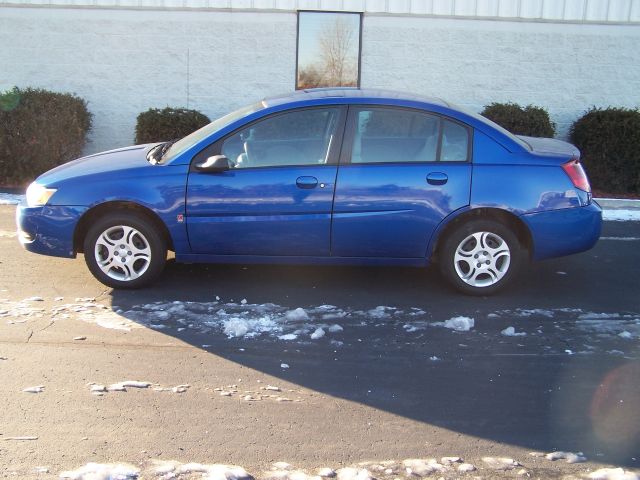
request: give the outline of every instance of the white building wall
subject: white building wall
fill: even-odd
[[[292,0],[280,11],[258,9],[259,0],[246,1],[250,10],[170,8],[60,8],[0,6],[0,91],[12,86],[39,87],[64,92],[73,92],[87,100],[94,115],[94,127],[86,153],[132,144],[136,116],[145,109],[169,106],[196,108],[212,118],[263,97],[293,90],[295,82],[296,16],[291,7],[313,8],[314,0]],[[494,20],[416,15],[395,15],[383,12],[364,15],[361,82],[363,87],[401,89],[440,97],[479,111],[484,105],[498,100],[545,106],[559,125],[561,138],[566,136],[568,125],[592,105],[638,107],[640,86],[640,24],[597,24]],[[478,8],[483,5],[505,5],[505,0],[477,0]],[[381,0],[381,5],[389,9],[398,2]],[[448,0],[433,0],[433,8],[445,5]],[[414,8],[420,2],[405,0],[406,7]],[[130,0],[134,3],[156,3],[160,0]],[[457,7],[469,0],[456,0]]]
[[[90,153],[133,143],[136,116],[149,108],[186,107],[198,109],[213,119],[236,108],[270,95],[291,91],[295,87],[296,15],[291,13],[179,12],[97,9],[0,8],[0,91],[12,86],[44,88],[62,92],[72,92],[87,100],[89,109],[94,115],[94,125],[86,151]]]
[[[640,28],[629,26],[586,25],[468,20],[364,16],[362,67],[362,85],[420,92],[440,97],[479,112],[489,103],[510,101],[523,105],[532,104],[545,107],[558,126],[558,137],[566,138],[570,125],[590,106],[617,106],[640,107]]]

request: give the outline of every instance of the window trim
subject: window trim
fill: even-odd
[[[303,111],[335,109],[338,110],[338,119],[336,123],[336,132],[334,138],[331,142],[327,163],[321,164],[296,164],[261,166],[253,166],[236,169],[232,167],[229,171],[235,172],[246,171],[270,168],[296,168],[330,166],[338,166],[344,135],[345,125],[347,118],[347,107],[344,105],[334,104],[305,107],[293,108],[268,114],[252,121],[241,126],[204,148],[193,157],[190,164],[189,172],[194,172],[203,173],[195,168],[195,164],[205,160],[208,157],[221,154],[223,143],[228,139],[243,130],[249,128],[258,123],[287,114]],[[209,172],[203,172],[206,174],[213,174]]]
[[[300,14],[303,13],[336,14],[353,14],[359,16],[358,49],[358,67],[356,87],[353,88],[361,88],[362,52],[363,28],[363,12],[351,11],[325,10],[311,10],[301,9],[296,11],[297,22],[296,29],[296,44],[295,61],[294,84],[294,90],[306,90],[303,88],[299,88],[298,84],[300,37]],[[319,87],[322,88],[341,88],[337,86],[331,87]]]
[[[440,113],[418,108],[392,105],[370,104],[350,104],[349,108],[341,152],[340,159],[340,166],[353,165],[434,165],[438,164],[447,165],[460,165],[473,163],[473,137],[474,129],[467,124],[454,118]],[[423,161],[399,162],[395,161],[381,162],[364,162],[352,163],[351,159],[355,137],[357,114],[360,111],[374,109],[401,110],[434,116],[439,118],[438,134],[437,157],[436,161]],[[468,134],[467,157],[465,161],[445,161],[441,160],[442,141],[444,121],[448,121],[457,124],[466,129]]]

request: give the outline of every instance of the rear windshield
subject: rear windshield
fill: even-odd
[[[492,128],[497,130],[506,136],[525,149],[531,151],[532,149],[530,145],[522,139],[518,137],[501,126],[485,117],[479,114],[456,105],[454,108],[458,110]]]

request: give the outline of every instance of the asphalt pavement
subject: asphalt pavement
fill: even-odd
[[[640,470],[640,282],[636,279],[640,258],[640,222],[605,222],[602,239],[590,252],[533,264],[524,270],[516,284],[495,297],[464,297],[444,285],[435,269],[262,266],[242,265],[182,265],[171,262],[155,287],[137,291],[111,291],[92,279],[81,258],[70,260],[33,255],[22,250],[14,236],[13,207],[0,205],[0,359],[0,475],[13,478],[56,478],[60,472],[94,462],[128,462],[145,472],[157,460],[235,464],[257,477],[266,478],[274,462],[284,461],[311,474],[321,467],[366,466],[373,473],[384,460],[393,466],[374,475],[381,479],[405,475],[402,460],[454,456],[477,467],[475,472],[462,474],[452,467],[433,473],[439,478],[517,476],[583,478],[604,465]],[[552,461],[540,455],[557,451],[581,453],[587,462]],[[129,380],[149,382],[148,388],[127,387],[124,391],[100,391],[99,387]],[[495,467],[486,457],[512,459],[521,465]],[[22,391],[42,385],[40,394]]]

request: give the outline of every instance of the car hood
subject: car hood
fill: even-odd
[[[145,144],[102,152],[91,155],[74,160],[59,166],[39,176],[37,182],[47,186],[53,186],[68,179],[104,173],[143,167],[153,167],[147,160],[147,153],[154,144]]]
[[[544,155],[563,156],[579,158],[580,156],[580,152],[577,147],[567,142],[551,138],[542,138],[525,136],[519,135],[518,137],[527,143],[532,149],[534,153]]]

